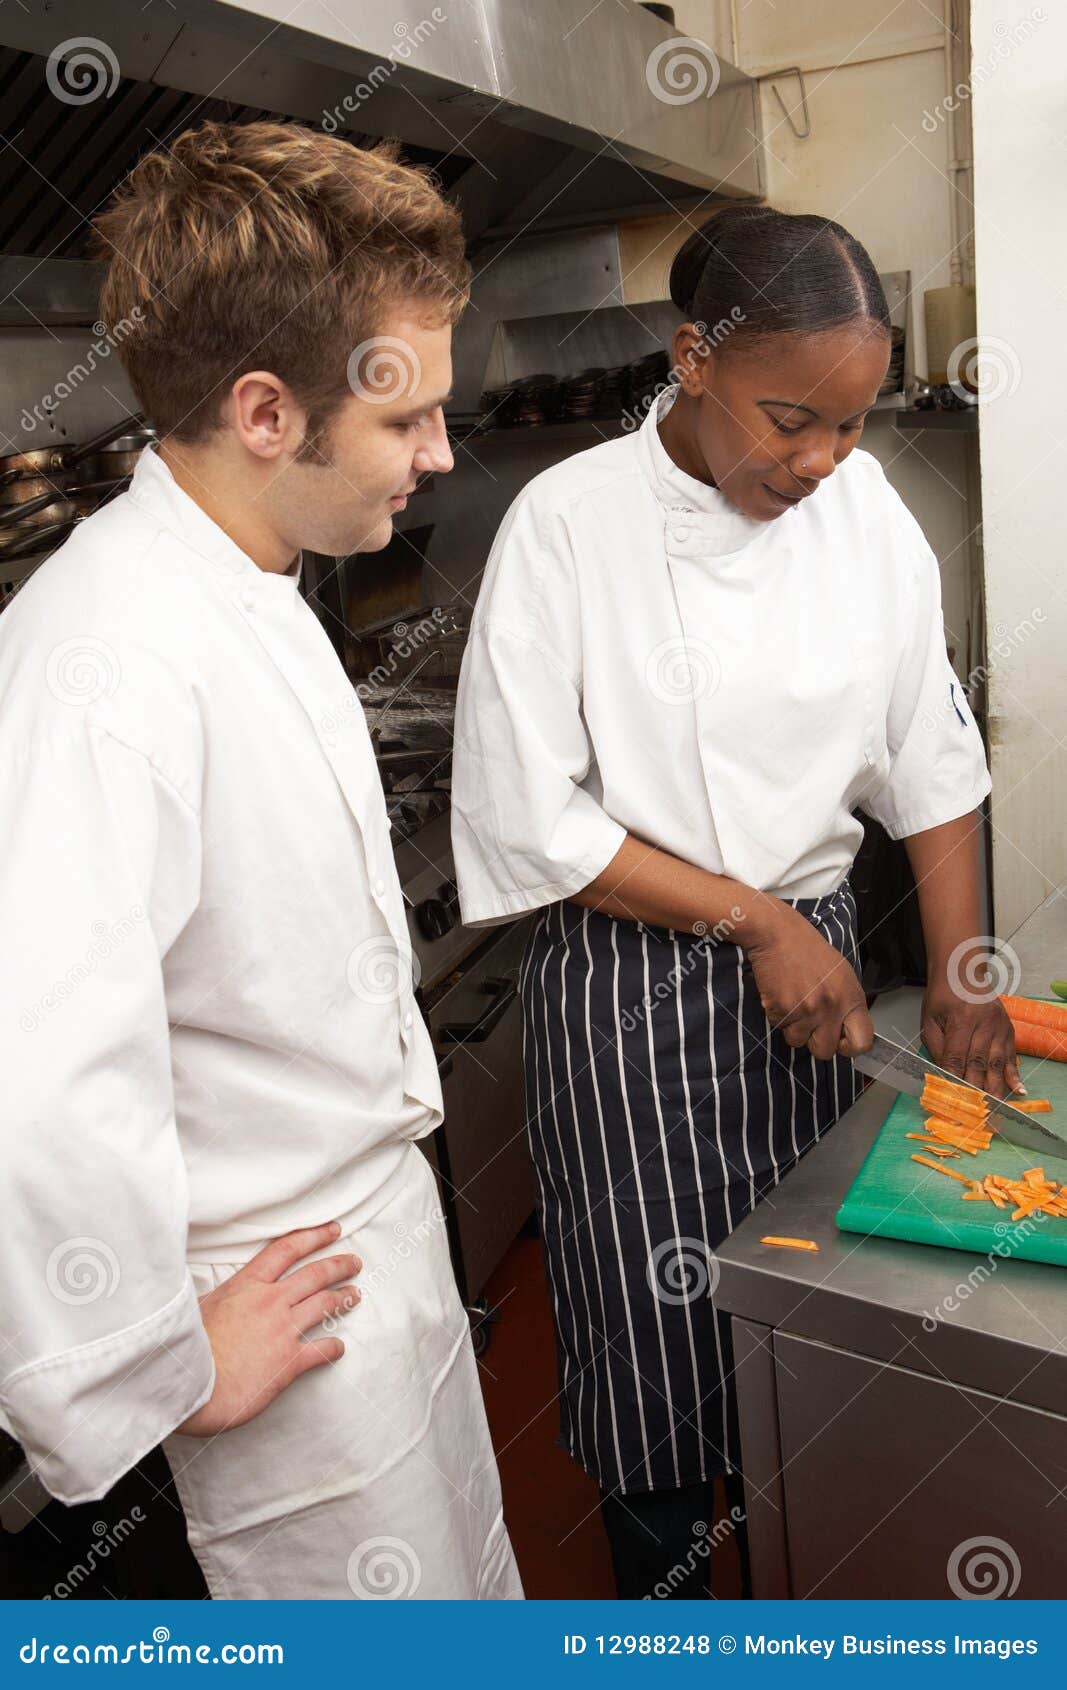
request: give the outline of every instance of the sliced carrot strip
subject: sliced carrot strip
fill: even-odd
[[[767,1235],[761,1238],[760,1242],[766,1245],[817,1253],[819,1249],[817,1242],[812,1240],[782,1236]]]
[[[964,1176],[927,1157],[917,1154],[913,1154],[911,1159],[960,1182],[970,1187],[975,1183]]]

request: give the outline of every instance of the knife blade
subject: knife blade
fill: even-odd
[[[958,1085],[964,1082],[926,1057],[895,1043],[881,1034],[875,1034],[871,1050],[853,1059],[861,1071],[892,1086],[897,1090],[916,1096],[922,1092],[926,1075],[938,1076]],[[1067,1158],[1067,1138],[1006,1102],[976,1087],[970,1087],[988,1105],[989,1115],[986,1124],[990,1129],[1029,1152]]]

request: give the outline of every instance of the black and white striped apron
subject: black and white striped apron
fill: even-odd
[[[728,942],[622,920],[564,901],[543,911],[529,940],[521,975],[528,1121],[557,1337],[562,1443],[602,1486],[627,1492],[680,1487],[736,1468],[738,1449],[728,1322],[712,1306],[718,1266],[713,1251],[860,1094],[862,1081],[849,1060],[818,1061],[770,1030],[745,951]],[[856,966],[855,902],[847,880],[832,895],[788,901]]]

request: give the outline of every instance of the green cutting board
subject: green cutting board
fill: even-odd
[[[911,1160],[913,1153],[922,1154],[922,1146],[905,1135],[922,1129],[925,1113],[916,1098],[900,1093],[835,1218],[843,1231],[905,1240],[981,1253],[1067,1265],[1067,1219],[1036,1215],[1014,1224],[1008,1210],[999,1210],[991,1203],[963,1202],[963,1185]],[[946,1165],[971,1178],[993,1172],[1017,1179],[1027,1167],[1042,1165],[1048,1178],[1067,1184],[1067,1156],[1060,1158],[1023,1149],[997,1138],[988,1151],[953,1159]],[[1020,1073],[1030,1097],[1049,1097],[1054,1114],[1036,1118],[1067,1134],[1067,1063],[1024,1056],[1019,1058]]]

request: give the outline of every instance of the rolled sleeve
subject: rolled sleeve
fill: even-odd
[[[862,808],[883,826],[892,839],[901,839],[956,819],[976,809],[992,788],[981,735],[962,686],[948,658],[941,603],[941,583],[938,562],[910,513],[903,512],[910,567],[910,599],[904,646],[893,683],[886,723],[889,770],[883,784],[863,802]]]
[[[6,1090],[3,1130],[4,1227],[0,1230],[0,1271],[5,1291],[0,1319],[0,1400],[8,1423],[49,1493],[68,1504],[98,1499],[151,1448],[207,1400],[214,1385],[214,1360],[186,1263],[187,1179],[176,1128],[162,959],[199,901],[199,822],[188,804],[142,754],[75,717],[50,725],[0,762],[0,823],[6,847],[0,873],[0,923],[7,961],[0,989],[0,1066]]]
[[[573,895],[594,880],[618,852],[627,831],[604,810],[593,790],[594,757],[581,706],[581,620],[566,532],[559,516],[541,523],[532,499],[524,495],[506,518],[494,548],[465,655],[458,696],[452,789],[453,841],[462,919],[469,926],[492,925]]]

